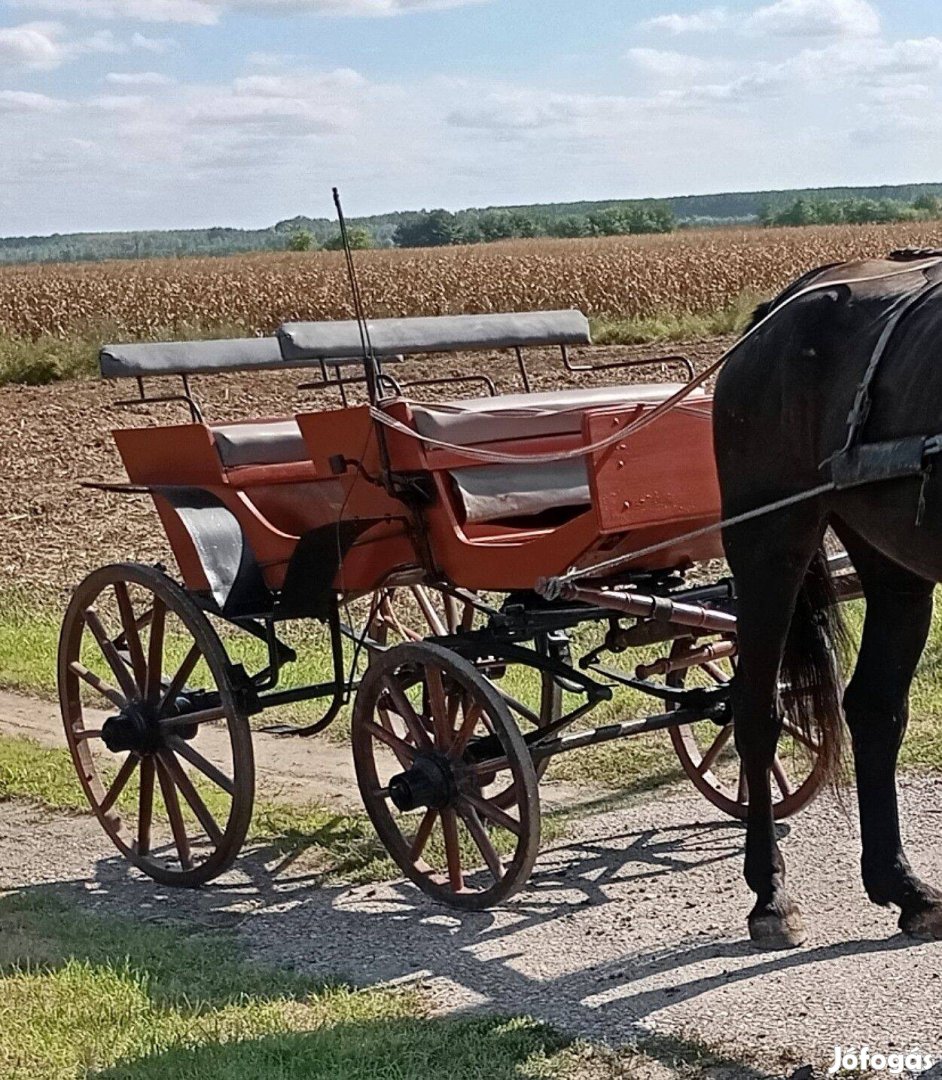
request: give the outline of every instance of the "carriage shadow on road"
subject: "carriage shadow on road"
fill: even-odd
[[[361,985],[394,982],[429,984],[441,1005],[467,1013],[527,1013],[577,1034],[620,1043],[651,1033],[650,1018],[663,1010],[740,981],[759,979],[849,956],[895,951],[911,945],[904,937],[850,941],[778,954],[755,953],[749,943],[716,926],[704,931],[700,909],[685,927],[679,913],[692,877],[701,885],[704,868],[738,870],[742,839],[741,825],[726,821],[670,826],[558,843],[544,852],[529,886],[519,898],[495,912],[463,913],[437,906],[412,886],[401,882],[357,887],[323,886],[320,875],[306,873],[297,863],[270,869],[271,850],[247,850],[237,871],[199,892],[170,891],[128,872],[122,860],[107,858],[97,864],[94,883],[68,882],[56,887],[102,913],[132,914],[159,922],[234,929],[243,937],[249,954],[265,962],[290,966],[312,974],[344,978]],[[678,923],[670,939],[634,930],[633,916],[645,904]],[[718,894],[707,899],[729,908],[733,898]],[[543,961],[557,951],[565,962]]]

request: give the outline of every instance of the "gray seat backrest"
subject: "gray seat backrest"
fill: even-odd
[[[574,310],[557,311],[366,320],[375,355],[384,357],[397,353],[408,354],[494,349],[591,344],[589,322],[581,312]],[[362,354],[360,328],[356,320],[342,321],[285,323],[278,332],[282,353],[288,361],[334,357],[360,358]]]
[[[285,360],[276,337],[257,338],[136,343],[105,346],[99,354],[101,376],[108,378],[134,377],[143,378],[158,376],[207,374],[244,371],[257,371],[312,367],[324,363],[332,367],[354,363],[357,358],[325,356],[312,361],[308,359]],[[385,356],[385,362],[400,360],[400,356]]]

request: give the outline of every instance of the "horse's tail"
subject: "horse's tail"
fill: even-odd
[[[786,720],[796,728],[803,738],[816,746],[824,779],[836,784],[841,772],[845,743],[842,701],[842,662],[847,652],[848,638],[841,614],[825,551],[822,546],[816,553],[809,567],[798,598],[782,661],[782,676],[786,686],[783,703]]]

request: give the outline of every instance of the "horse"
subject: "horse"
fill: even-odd
[[[735,740],[749,790],[744,876],[756,899],[747,921],[755,946],[771,949],[795,947],[807,940],[800,909],[786,889],[785,868],[774,828],[769,774],[786,717],[815,740],[830,778],[839,777],[848,731],[855,770],[862,845],[861,870],[866,895],[876,904],[899,909],[899,929],[918,938],[942,940],[942,893],[915,874],[902,847],[896,778],[898,755],[908,723],[910,685],[929,633],[935,583],[942,580],[942,471],[932,468],[942,423],[942,253],[903,251],[881,259],[829,265],[811,272],[756,311],[751,328],[719,373],[714,396],[714,444],[722,501],[724,547],[737,590],[739,662],[732,688]],[[829,527],[841,539],[859,578],[866,605],[860,648],[851,677],[844,690],[836,657],[840,640],[839,616],[828,574],[824,537]]]

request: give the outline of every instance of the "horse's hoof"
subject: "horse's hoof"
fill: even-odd
[[[796,948],[804,944],[807,938],[800,912],[797,909],[787,915],[767,914],[751,917],[749,921],[750,938],[758,948],[769,951],[775,951]]]
[[[915,913],[901,915],[899,922],[900,929],[906,934],[912,937],[924,940],[942,940],[942,903],[937,903]]]

